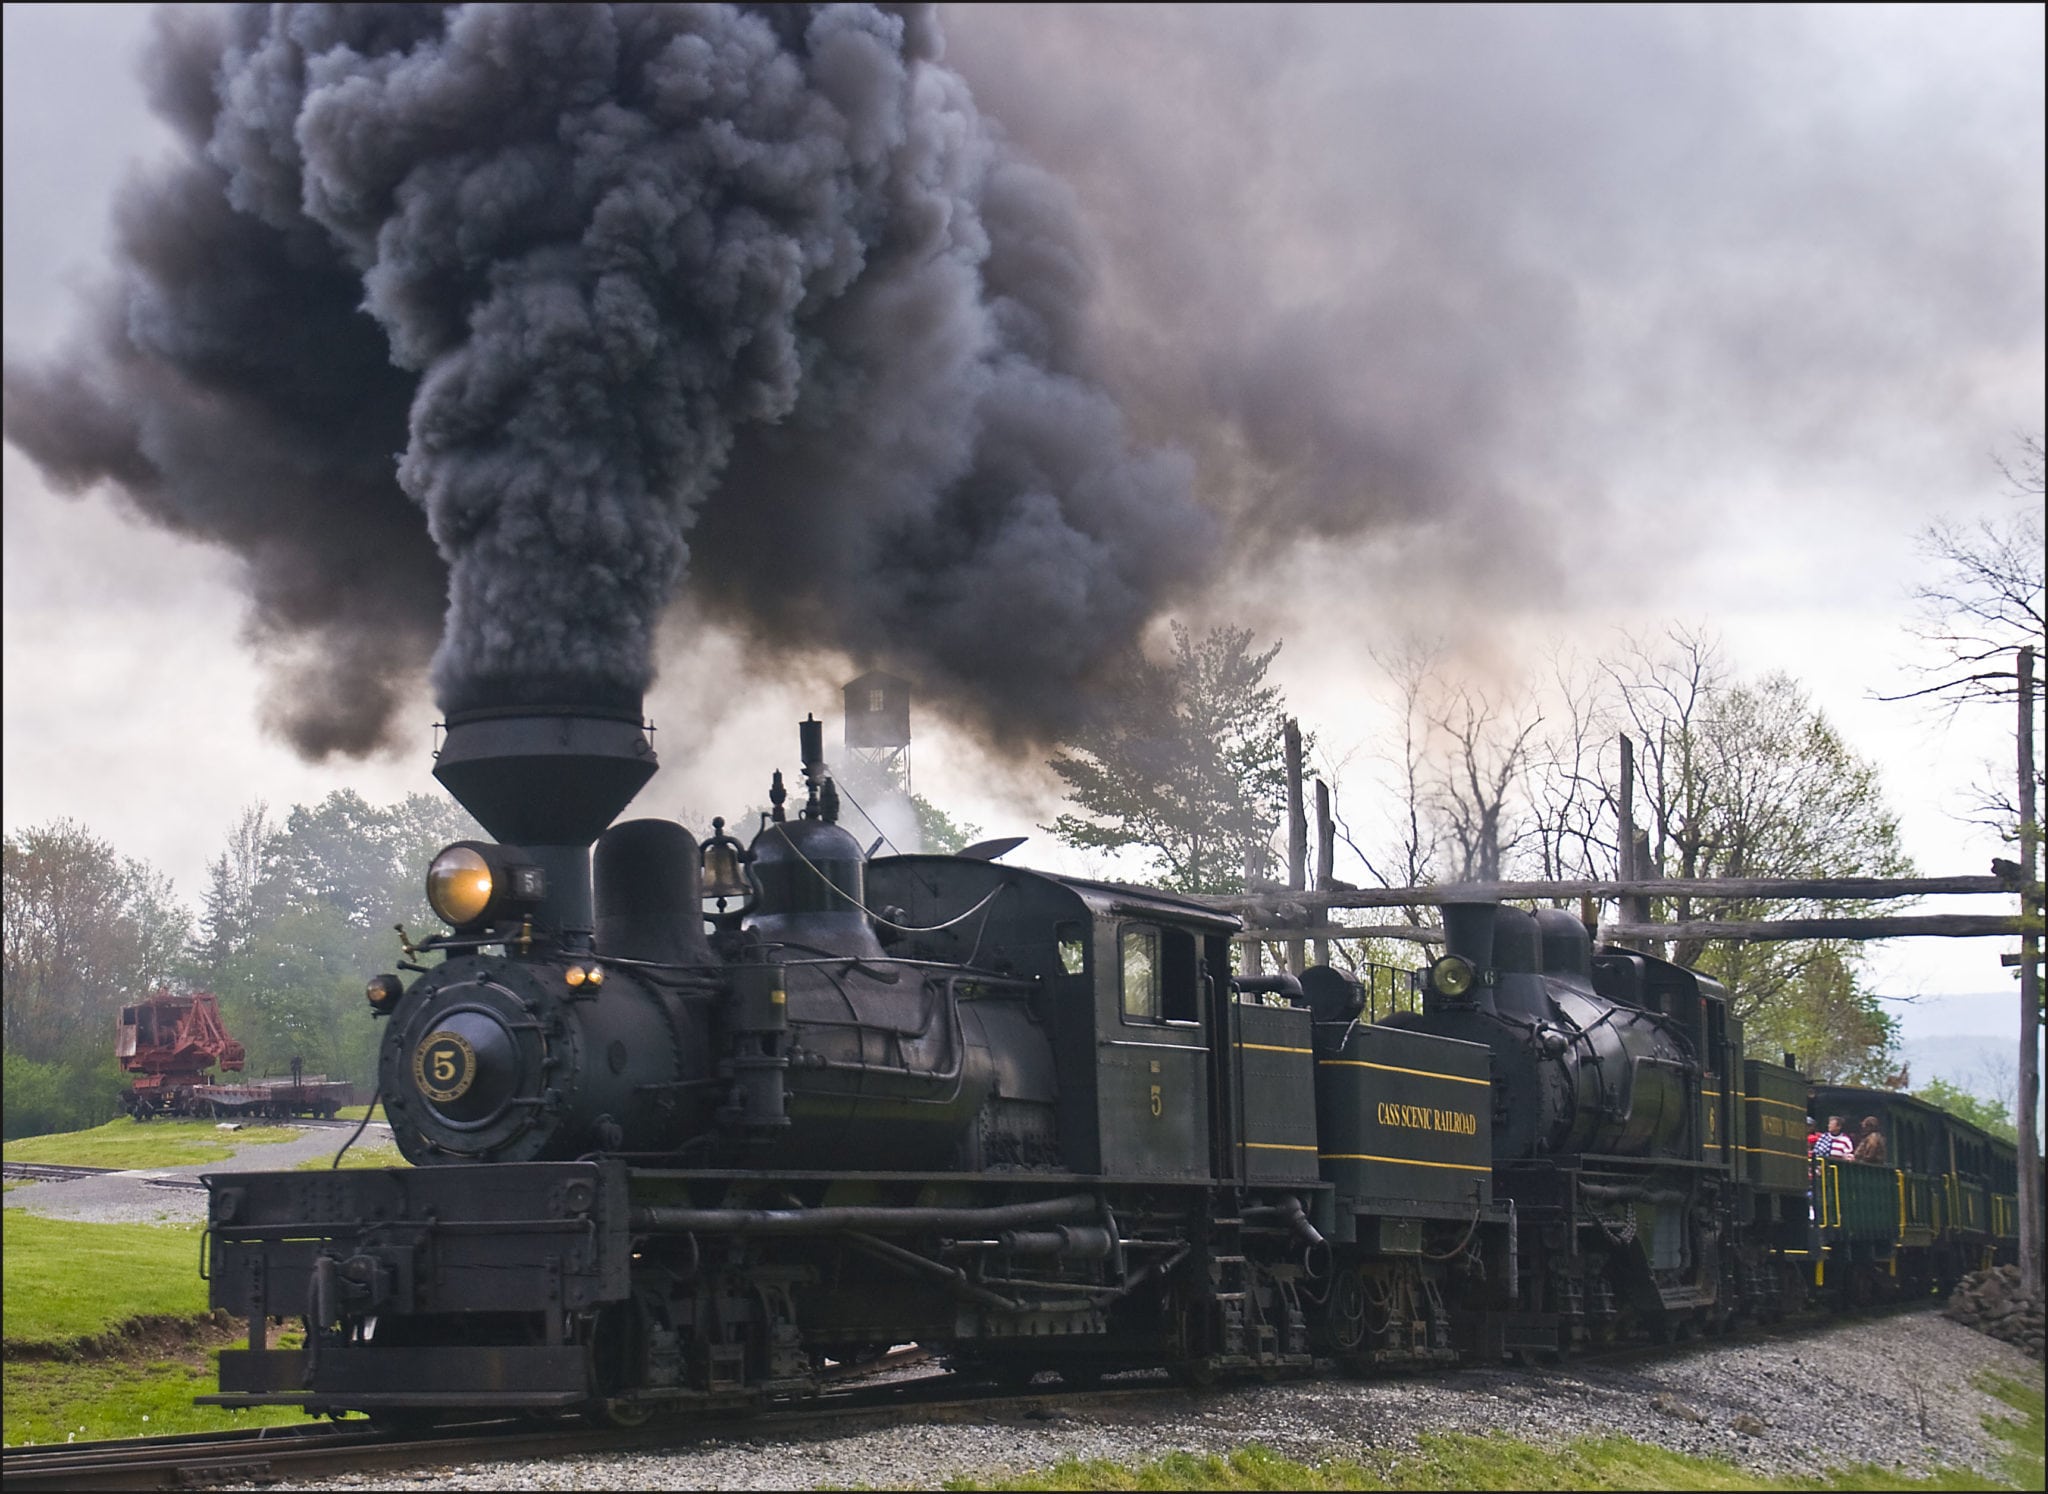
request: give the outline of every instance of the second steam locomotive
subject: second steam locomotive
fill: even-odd
[[[1007,867],[977,854],[867,857],[841,825],[816,722],[803,729],[801,804],[789,807],[779,774],[752,846],[657,819],[610,823],[656,768],[639,713],[520,710],[451,717],[435,773],[497,840],[450,846],[429,869],[430,901],[450,927],[367,993],[384,1021],[380,1090],[407,1168],[211,1176],[209,1251],[212,1304],[249,1322],[249,1347],[222,1353],[219,1404],[282,1403],[395,1416],[500,1408],[586,1410],[628,1423],[660,1410],[811,1393],[826,1367],[912,1340],[999,1382],[1166,1365],[1187,1378],[1541,1355],[1637,1334],[1668,1336],[1786,1309],[1814,1286],[1871,1291],[1953,1277],[2000,1250],[2011,1188],[1987,1159],[1978,1217],[1942,1213],[1916,1241],[1828,1233],[1809,1196],[1805,1078],[1747,1054],[1721,988],[1702,974],[1634,951],[1597,950],[1572,916],[1471,902],[1446,908],[1447,951],[1419,979],[1419,1008],[1376,1019],[1357,980],[1326,966],[1291,977],[1232,976],[1234,917],[1173,894]],[[267,1323],[303,1316],[304,1349],[268,1348]]]

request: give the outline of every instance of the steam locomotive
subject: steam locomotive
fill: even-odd
[[[1632,950],[1598,950],[1574,917],[1473,902],[1446,907],[1447,951],[1415,979],[1419,1009],[1377,1017],[1357,979],[1324,965],[1288,977],[1232,975],[1233,917],[1193,898],[1001,865],[990,854],[866,856],[841,824],[817,722],[801,727],[802,802],[792,807],[779,772],[752,845],[652,818],[610,824],[657,767],[639,712],[522,709],[451,716],[435,774],[497,839],[449,846],[428,869],[429,900],[448,926],[366,990],[383,1022],[379,1089],[408,1168],[210,1175],[211,1305],[248,1321],[248,1346],[221,1354],[218,1405],[279,1403],[398,1419],[474,1410],[580,1411],[627,1424],[675,1407],[736,1405],[815,1392],[828,1368],[915,1340],[968,1374],[1019,1384],[1048,1369],[1077,1384],[1123,1368],[1166,1366],[1188,1380],[1549,1355],[1637,1334],[1672,1337],[1794,1307],[1809,1291],[1935,1283],[2003,1248],[1990,1217],[1921,1239],[1927,1277],[1896,1274],[1905,1236],[1816,1210],[1805,1144],[1808,1084],[1793,1066],[1747,1056],[1721,987],[1702,974]],[[268,1324],[302,1316],[304,1348],[269,1348]]]

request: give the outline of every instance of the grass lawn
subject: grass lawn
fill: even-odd
[[[183,1166],[225,1160],[242,1146],[292,1141],[304,1134],[295,1128],[280,1126],[246,1126],[238,1131],[222,1131],[213,1120],[138,1122],[122,1117],[90,1130],[30,1137],[4,1143],[0,1153],[6,1161],[87,1167],[136,1168]]]
[[[207,1311],[206,1286],[199,1276],[199,1227],[101,1224],[41,1218],[20,1209],[7,1209],[0,1239],[6,1258],[1,1280],[5,1346],[30,1345],[57,1346],[107,1333],[128,1320],[143,1317],[197,1318]]]
[[[94,1360],[70,1362],[8,1362],[4,1370],[4,1425],[0,1433],[7,1445],[179,1434],[302,1422],[306,1417],[294,1407],[262,1407],[236,1411],[192,1405],[193,1397],[216,1389],[218,1346],[195,1344],[169,1358]]]
[[[200,1233],[198,1226],[85,1223],[41,1218],[13,1208],[0,1216],[6,1270],[0,1274],[0,1323],[4,1323],[4,1369],[0,1377],[0,1433],[8,1444],[168,1434],[297,1421],[302,1415],[292,1408],[264,1408],[241,1412],[194,1407],[190,1399],[216,1385],[215,1354],[239,1335],[203,1322],[208,1290],[198,1274]],[[126,1346],[122,1328],[149,1323],[127,1354],[56,1359],[25,1356],[112,1342]]]
[[[394,1142],[369,1145],[359,1142],[345,1153],[341,1162],[341,1169],[403,1167],[408,1165]],[[332,1164],[333,1154],[327,1154],[299,1162],[294,1169],[305,1171],[328,1170]]]
[[[363,1120],[371,1107],[364,1105],[341,1107],[337,1112],[337,1119],[357,1121]],[[378,1120],[387,1120],[381,1101],[377,1106],[374,1118]]]

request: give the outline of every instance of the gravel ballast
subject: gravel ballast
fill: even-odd
[[[1008,1413],[966,1422],[908,1418],[896,1425],[829,1433],[775,1434],[767,1423],[752,1423],[746,1436],[708,1437],[672,1452],[495,1464],[346,1477],[301,1486],[314,1489],[416,1489],[426,1482],[450,1489],[809,1489],[819,1486],[931,1487],[958,1475],[990,1480],[1073,1457],[1141,1461],[1175,1451],[1221,1452],[1255,1442],[1308,1463],[1413,1447],[1423,1431],[1499,1432],[1549,1447],[1583,1436],[1618,1434],[1681,1452],[1725,1458],[1757,1473],[1815,1474],[1864,1462],[1911,1475],[1942,1465],[1990,1472],[2001,1446],[1981,1425],[2007,1409],[1972,1384],[1983,1369],[2038,1385],[2042,1366],[2018,1348],[1943,1317],[1932,1304],[1920,1311],[1826,1325],[1764,1341],[1705,1344],[1621,1366],[1472,1370],[1407,1379],[1299,1382],[1134,1400],[1112,1396],[1049,1398],[1038,1414]],[[146,1177],[284,1167],[335,1151],[349,1133],[323,1128],[293,1142],[245,1147],[230,1161],[29,1185],[8,1191],[5,1205],[55,1217],[111,1222],[202,1221],[204,1193],[149,1186]],[[358,1143],[376,1144],[389,1130],[374,1124]]]
[[[1618,1434],[1685,1453],[1721,1457],[1759,1474],[1814,1474],[1865,1462],[1909,1476],[1943,1465],[1992,1472],[2001,1444],[1983,1430],[1982,1418],[2009,1410],[1971,1383],[1982,1369],[2037,1383],[2041,1368],[2017,1349],[1943,1318],[1932,1308],[1832,1325],[1767,1341],[1708,1344],[1625,1366],[1470,1370],[1401,1380],[1296,1382],[1198,1394],[1171,1392],[1155,1400],[1060,1398],[1037,1412],[996,1415],[968,1423],[924,1421],[843,1433],[776,1436],[764,1426],[744,1437],[710,1438],[674,1452],[451,1467],[344,1477],[299,1486],[312,1489],[651,1489],[788,1490],[824,1485],[927,1488],[959,1475],[987,1481],[1071,1458],[1140,1461],[1175,1451],[1221,1452],[1255,1442],[1307,1463],[1413,1447],[1420,1431],[1497,1432],[1548,1447],[1580,1437]]]

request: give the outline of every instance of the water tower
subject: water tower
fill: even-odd
[[[869,771],[875,781],[897,785],[907,795],[911,790],[909,706],[911,682],[881,670],[871,670],[844,685],[844,742],[849,762]]]

